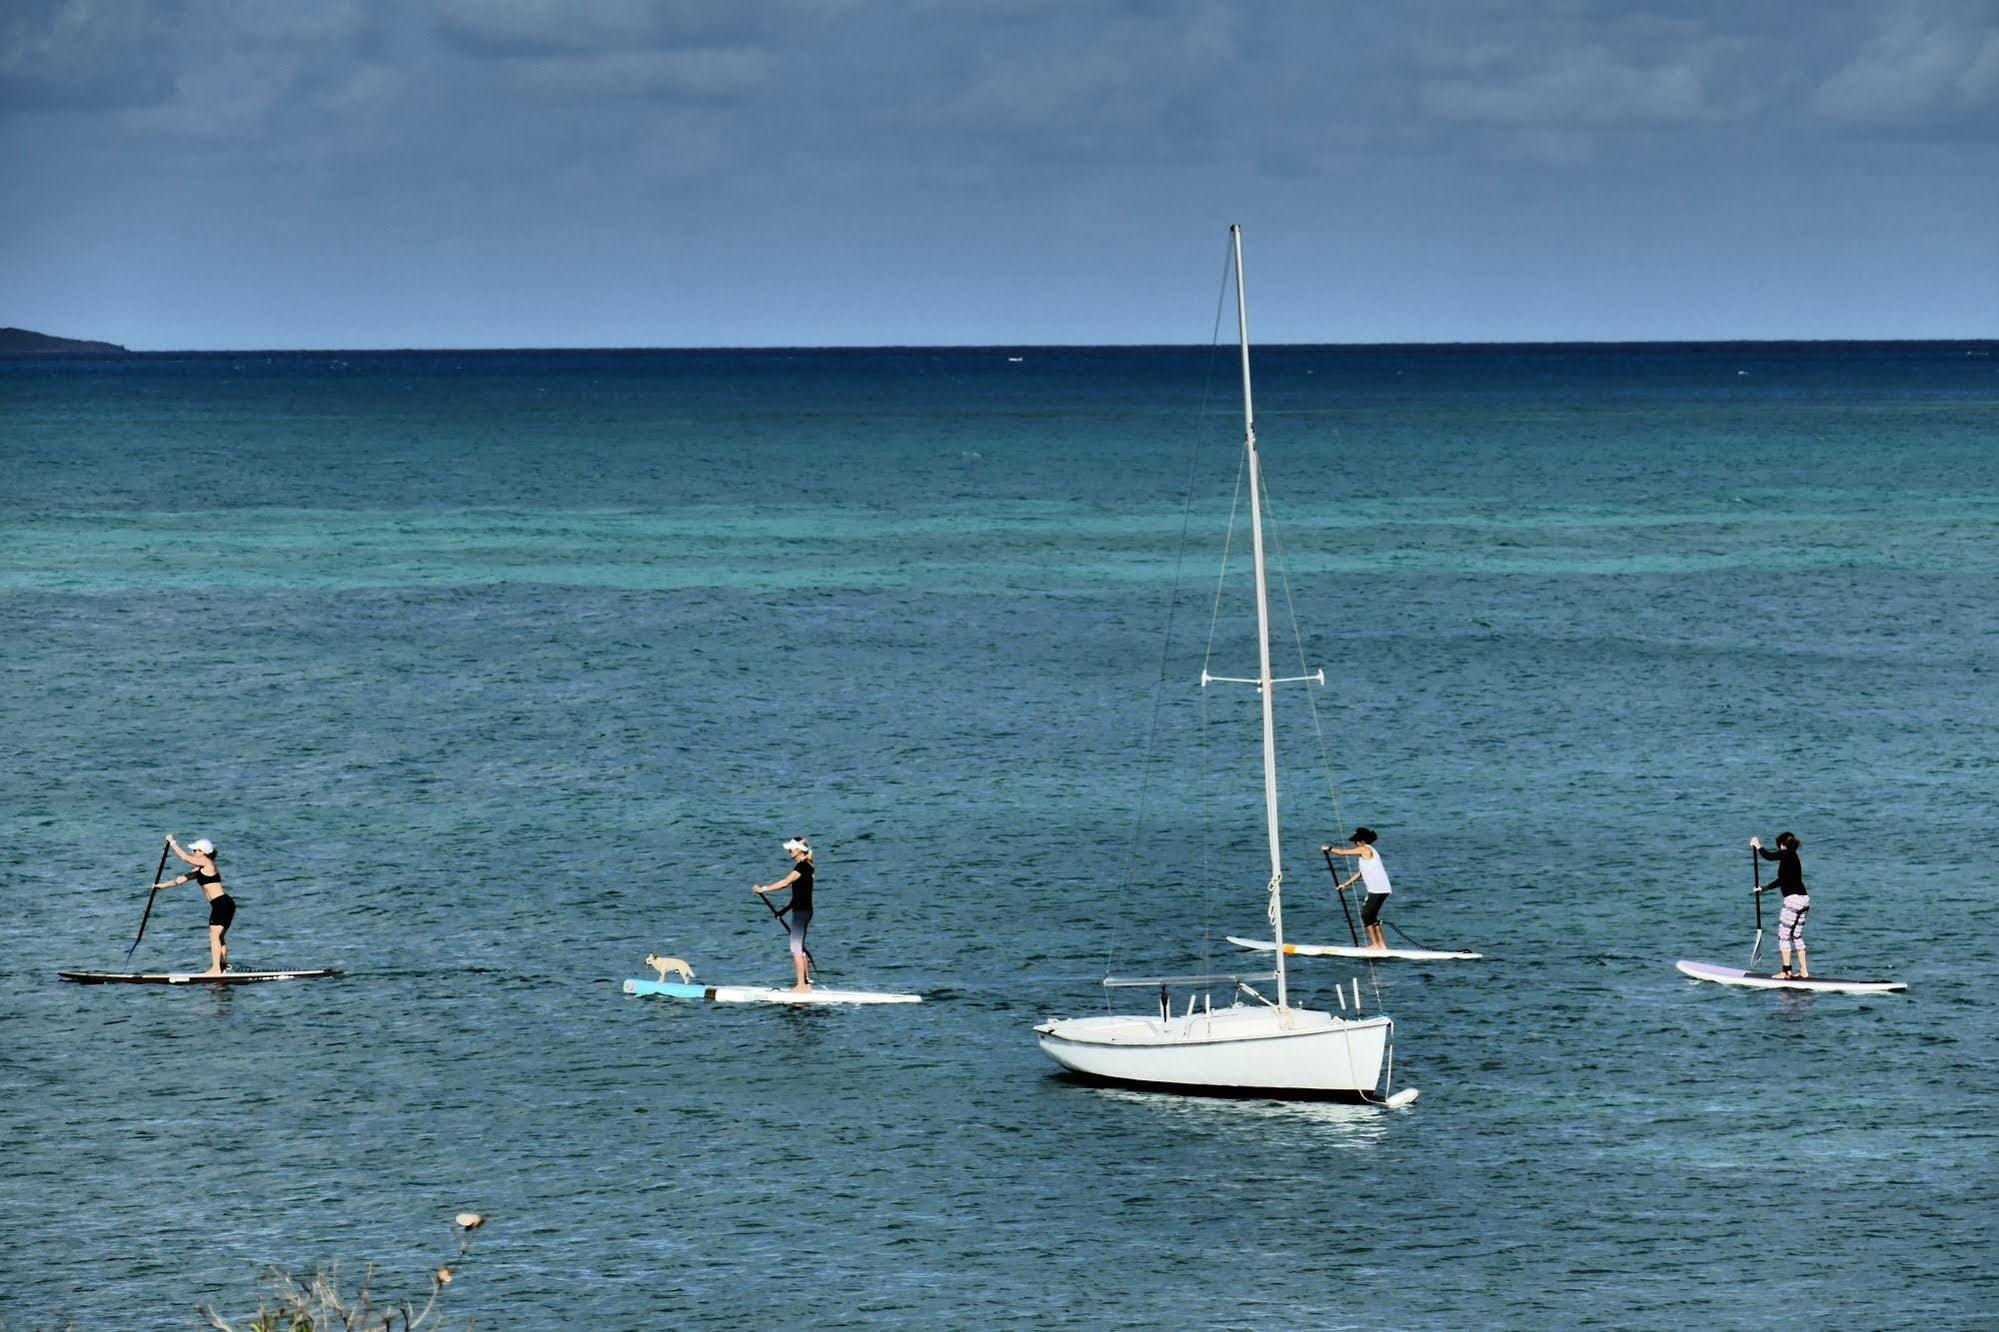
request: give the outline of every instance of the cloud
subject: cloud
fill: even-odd
[[[1886,16],[1879,31],[1864,46],[1819,85],[1812,99],[1813,109],[1831,121],[1865,126],[1904,127],[1951,121],[1984,114],[1989,129],[1999,133],[1999,18],[1990,7],[1948,6]]]
[[[510,62],[508,78],[512,88],[540,97],[590,101],[623,98],[693,101],[731,101],[752,93],[769,81],[774,64],[769,54],[751,49],[709,49],[689,50],[648,50],[599,53]]]
[[[830,6],[810,0],[746,0],[740,4],[703,0],[440,0],[436,7],[435,35],[447,46],[474,58],[529,59],[632,52],[694,46],[727,47],[774,40],[808,22]]]
[[[1718,119],[1700,72],[1685,63],[1634,64],[1625,61],[1600,48],[1583,48],[1553,54],[1517,51],[1493,54],[1481,62],[1485,67],[1458,77],[1428,79],[1419,95],[1422,106],[1440,119],[1463,124],[1542,128],[1643,124],[1649,125],[1703,123]]]
[[[383,53],[382,29],[361,0],[323,0],[310,6],[233,4],[226,0],[35,0],[0,11],[0,104],[30,111],[115,115],[119,133],[215,137],[256,132],[266,127],[275,110],[357,81]]]
[[[99,110],[157,105],[174,95],[176,84],[169,53],[174,42],[171,15],[165,5],[101,3],[97,0],[15,0],[0,8],[0,106],[37,110]]]
[[[1212,52],[1226,41],[1213,23],[1167,27],[1126,23],[1113,25],[1091,42],[985,48],[976,55],[961,84],[940,83],[928,104],[919,106],[920,116],[964,130],[1017,130],[1088,136],[1107,129],[1146,133],[1175,105],[1215,79],[1223,64]]]
[[[1112,171],[1205,160],[1226,130],[1227,81],[1242,59],[1237,40],[1245,21],[1233,8],[1191,1],[1084,7],[1047,0],[912,0],[908,4],[868,6],[827,25],[828,59],[793,57],[786,64],[785,94],[795,110],[794,132],[825,154],[859,155],[886,176],[919,174],[928,182],[1041,178],[1087,162]]]

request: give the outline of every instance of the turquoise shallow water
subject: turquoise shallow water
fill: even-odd
[[[1404,930],[1488,955],[1450,970],[1299,964],[1306,999],[1353,975],[1398,1018],[1397,1081],[1424,1089],[1412,1111],[1166,1098],[1070,1086],[1033,1046],[1033,1021],[1100,1008],[1102,973],[1224,964],[1223,933],[1258,932],[1261,872],[1250,695],[1194,690],[1235,468],[1231,354],[1192,350],[258,356],[0,364],[0,668],[16,870],[0,930],[0,1323],[183,1327],[197,1301],[250,1308],[257,1264],[378,1266],[397,1293],[450,1252],[453,1211],[490,1214],[450,1300],[482,1326],[1549,1327],[1989,1326],[1994,1312],[1994,908],[1999,372],[1990,344],[1782,347],[1274,349],[1258,357],[1259,420],[1301,654],[1332,681],[1316,699],[1330,776],[1301,691],[1283,694],[1291,935],[1344,934],[1314,849],[1359,821],[1381,830]],[[54,970],[120,963],[165,829],[223,844],[242,965],[342,965],[342,980],[218,993],[58,986]],[[799,831],[822,848],[815,951],[839,983],[924,990],[924,1006],[839,1012],[700,1009],[621,996],[649,950],[688,957],[704,980],[778,980],[783,942],[748,893]],[[1804,836],[1817,970],[1904,978],[1897,999],[1788,998],[1692,985],[1671,962],[1747,956],[1746,837]],[[135,963],[188,968],[204,956],[198,907],[164,895]],[[1243,605],[1227,596],[1213,669],[1250,673]]]

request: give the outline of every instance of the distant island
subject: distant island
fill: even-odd
[[[13,327],[0,328],[0,355],[15,354],[66,354],[125,353],[129,349],[109,342],[64,338]]]

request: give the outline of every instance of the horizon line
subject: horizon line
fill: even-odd
[[[243,347],[134,348],[115,343],[102,350],[90,347],[0,350],[0,359],[86,358],[123,356],[332,355],[606,353],[714,353],[1070,351],[1202,350],[1218,344],[1209,342],[999,343],[894,343],[691,345],[570,345]],[[1999,334],[1928,337],[1521,339],[1410,341],[1267,341],[1256,343],[1257,349],[1394,349],[1696,347],[1890,345],[1955,345],[1999,342]]]

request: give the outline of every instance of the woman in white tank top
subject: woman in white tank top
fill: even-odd
[[[1360,827],[1355,830],[1351,840],[1353,845],[1344,847],[1324,846],[1321,851],[1357,859],[1357,872],[1343,882],[1336,883],[1336,891],[1343,891],[1357,881],[1364,883],[1366,890],[1361,916],[1367,934],[1369,947],[1386,950],[1385,936],[1379,922],[1380,913],[1392,891],[1382,858],[1373,846],[1378,835],[1370,828]]]

